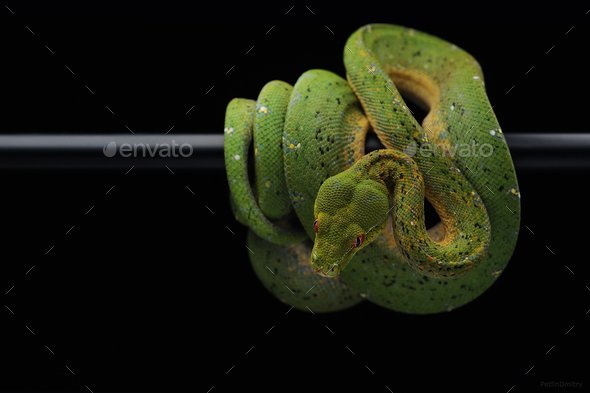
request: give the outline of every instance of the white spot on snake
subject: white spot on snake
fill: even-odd
[[[230,134],[234,132],[234,131],[233,127],[226,127],[224,130],[224,131],[226,134]]]
[[[513,188],[510,191],[511,194],[518,197],[519,199],[520,197],[520,193],[517,189]]]
[[[368,67],[368,70],[369,74],[373,74],[376,70],[376,66],[374,65],[372,65]]]
[[[453,103],[450,107],[451,111],[454,111],[455,107],[455,106]]]
[[[234,159],[237,161],[241,159],[239,158],[241,158],[239,154],[235,154],[237,155],[234,155]]]
[[[361,298],[367,298],[367,294],[363,293],[361,293],[359,294]]]
[[[269,180],[268,179],[265,183],[266,188],[271,188],[272,184],[273,183]]]
[[[264,106],[260,106],[260,108],[258,110],[259,113],[262,113],[267,114],[269,111],[268,107]]]
[[[495,130],[491,130],[489,131],[490,135],[495,136],[496,135],[496,131]]]
[[[474,81],[475,80],[479,80],[480,79],[479,76],[475,75],[476,76],[473,76]]]

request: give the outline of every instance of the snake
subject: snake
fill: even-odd
[[[232,211],[237,221],[247,227],[248,254],[253,270],[265,287],[280,301],[306,312],[334,312],[368,301],[393,311],[410,314],[430,314],[450,311],[477,299],[495,282],[507,266],[516,245],[520,224],[520,193],[512,159],[504,135],[486,93],[481,66],[468,52],[438,37],[406,27],[388,24],[367,24],[348,37],[343,53],[346,78],[319,68],[304,72],[293,85],[276,79],[263,86],[256,100],[234,97],[226,107],[224,130],[224,157]],[[367,136],[379,139],[380,147],[366,154]],[[431,207],[437,222],[427,226],[426,214]],[[427,113],[421,121],[407,103]]]

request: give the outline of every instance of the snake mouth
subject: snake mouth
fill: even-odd
[[[311,262],[312,267],[315,273],[325,278],[334,278],[338,276],[339,272],[337,264],[330,264],[320,263],[320,257],[319,259],[316,253],[312,253]]]
[[[338,276],[338,272],[335,271],[333,266],[331,269],[327,270],[323,270],[319,268],[314,268],[315,273],[322,277],[327,278],[335,278]]]
[[[335,256],[335,252],[325,245],[319,248],[317,242],[315,243],[310,256],[311,266],[316,275],[326,278],[337,278],[345,265],[342,264],[342,258]]]

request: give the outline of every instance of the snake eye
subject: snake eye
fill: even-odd
[[[313,224],[315,234],[316,233],[318,232],[318,219],[316,219]]]
[[[362,234],[358,236],[357,237],[353,245],[354,248],[358,248],[363,244],[365,237],[365,236],[366,235]]]

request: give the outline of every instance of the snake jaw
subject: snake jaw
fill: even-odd
[[[336,278],[338,275],[338,273],[332,273],[324,272],[318,269],[314,269],[315,273],[322,277],[327,278]]]
[[[317,259],[314,259],[312,254],[311,263],[315,273],[325,278],[335,278],[339,276],[341,269],[337,263],[335,263],[324,265],[320,264]]]
[[[318,240],[316,236],[316,240],[311,255],[311,265],[315,273],[326,278],[336,278],[345,267],[352,256],[347,253],[342,257],[338,257],[335,249],[328,244]],[[323,251],[318,252],[318,249],[322,249]]]

